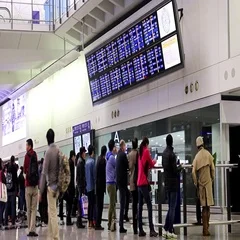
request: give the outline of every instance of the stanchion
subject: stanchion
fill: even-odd
[[[229,168],[226,169],[226,173],[227,189],[227,220],[230,221],[231,219],[231,205],[230,190],[230,172]],[[229,224],[228,227],[228,232],[231,233],[231,224]]]
[[[179,173],[178,182],[179,187],[178,185],[177,200],[177,202],[175,211],[175,215],[174,224],[180,224],[181,222],[181,196],[180,181],[180,175]],[[180,230],[181,229],[178,228],[174,229],[176,235],[177,233],[179,236],[180,232]]]
[[[182,171],[183,191],[183,223],[187,223],[187,200],[186,185],[186,171],[184,168]],[[184,235],[187,236],[187,227],[184,227]]]
[[[158,223],[160,223],[161,225],[162,221],[162,200],[161,196],[162,188],[162,174],[160,170],[158,172]],[[162,236],[162,228],[160,225],[159,230],[159,236]]]

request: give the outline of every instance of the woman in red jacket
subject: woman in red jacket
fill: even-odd
[[[152,214],[152,204],[150,196],[150,185],[148,181],[148,175],[149,169],[152,169],[156,163],[156,161],[151,159],[150,153],[148,148],[149,142],[148,138],[144,137],[140,146],[139,154],[138,167],[138,179],[137,184],[138,188],[139,204],[138,214],[139,226],[139,237],[143,237],[147,235],[146,234],[143,229],[142,219],[143,203],[143,199],[144,199],[147,205],[148,210],[148,214],[150,231],[150,237],[157,237],[158,235],[154,230]]]

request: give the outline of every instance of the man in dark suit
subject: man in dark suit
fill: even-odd
[[[127,231],[128,230],[124,229],[124,214],[126,202],[126,198],[128,189],[128,170],[129,168],[128,161],[126,153],[126,144],[124,140],[121,140],[120,143],[120,149],[117,156],[116,165],[116,174],[117,186],[119,190],[120,196],[120,211],[119,224],[120,230],[119,228],[120,233],[126,233]]]

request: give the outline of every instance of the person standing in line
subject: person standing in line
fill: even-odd
[[[4,225],[3,219],[3,215],[5,210],[5,207],[6,203],[5,202],[1,202],[0,200],[0,230],[2,230]],[[0,159],[0,183],[6,184],[6,178],[4,172],[3,162],[1,158]]]
[[[126,144],[124,140],[121,140],[120,143],[120,150],[118,151],[116,163],[116,172],[117,186],[119,190],[120,198],[120,208],[119,225],[120,229],[119,230],[120,233],[126,233],[127,231],[128,230],[124,229],[124,214],[126,203],[126,197],[128,189],[128,169],[129,169],[127,156],[126,153]]]
[[[106,158],[107,148],[106,146],[102,146],[101,150],[101,154],[99,157],[97,161],[96,170],[96,194],[97,210],[97,214],[96,225],[95,230],[103,230],[105,229],[101,226],[103,209],[104,205],[104,195],[106,192]]]
[[[139,234],[138,233],[138,223],[137,216],[138,198],[137,180],[138,176],[138,156],[139,156],[137,148],[138,148],[138,139],[136,138],[132,140],[132,149],[128,156],[129,162],[130,180],[130,189],[132,196],[132,208],[133,226],[133,230],[135,235]]]
[[[95,168],[94,151],[94,147],[91,145],[88,146],[88,151],[89,157],[87,160],[85,167],[86,181],[86,187],[88,199],[88,214],[89,228],[91,228],[95,227],[93,222],[94,220],[95,199]]]
[[[48,223],[48,210],[47,193],[47,183],[45,186],[44,193],[43,191],[41,202],[39,202],[39,210],[41,221],[41,227],[46,227]],[[39,167],[39,176],[43,175],[42,174],[44,159],[45,158],[41,158],[41,161]],[[45,152],[44,155],[45,157]]]
[[[10,162],[7,166],[6,179],[7,197],[7,201],[5,211],[5,225],[7,229],[8,227],[8,217],[11,215],[12,226],[14,227],[15,226],[16,214],[16,199],[18,191],[18,185],[17,170],[17,166],[15,163],[15,157],[13,156],[11,156]]]
[[[18,178],[19,188],[19,195],[20,199],[19,204],[19,208],[20,212],[26,211],[26,205],[25,190],[25,179],[23,174],[23,170],[24,170],[22,166],[21,165],[20,170],[21,171]]]
[[[144,137],[141,144],[140,145],[139,155],[138,166],[138,179],[137,184],[138,188],[139,210],[138,208],[139,229],[139,237],[143,237],[147,235],[146,234],[143,229],[142,217],[143,205],[143,199],[144,199],[147,205],[148,211],[149,224],[150,232],[150,237],[157,237],[158,235],[155,231],[154,229],[152,213],[152,204],[150,194],[150,188],[151,188],[148,180],[148,176],[149,170],[153,168],[156,163],[156,160],[152,160],[151,157],[148,147],[149,145],[149,141],[147,137]]]
[[[116,226],[115,222],[116,218],[116,161],[115,156],[117,152],[117,151],[114,140],[112,139],[111,139],[108,144],[109,152],[107,153],[106,160],[107,160],[106,167],[106,179],[107,189],[109,196],[109,200],[108,221],[108,230],[111,230],[112,232],[116,231]]]
[[[71,150],[70,153],[69,162],[71,177],[69,186],[66,194],[67,210],[67,226],[71,226],[73,225],[71,217],[73,205],[73,197],[75,194],[75,167],[76,155],[74,150]]]
[[[71,177],[70,179],[70,183],[66,192],[60,200],[59,198],[59,209],[60,225],[64,225],[65,224],[64,220],[63,205],[63,201],[66,201],[67,221],[67,226],[71,226],[73,225],[72,222],[71,217],[73,205],[73,197],[75,194],[75,189],[74,185],[75,179],[74,181],[75,171],[75,162],[76,156],[75,151],[71,150],[70,153],[69,164]]]
[[[79,157],[77,165],[77,174],[76,179],[78,191],[79,196],[78,197],[78,205],[77,203],[78,209],[77,228],[85,228],[85,227],[82,223],[82,215],[83,217],[82,208],[81,197],[85,194],[86,190],[86,182],[85,171],[85,167],[86,159],[85,161],[86,155],[86,151],[85,147],[81,147],[80,150]]]
[[[173,151],[173,139],[171,135],[167,135],[166,142],[167,146],[163,153],[163,157],[162,162],[164,170],[165,186],[166,191],[168,199],[168,203],[169,207],[166,219],[164,228],[163,229],[163,237],[169,239],[169,238],[176,239],[177,239],[177,235],[174,234],[173,223],[174,223],[176,206],[177,204],[177,195],[179,188],[179,184],[178,175],[181,168],[178,169],[177,164],[177,158],[174,152]]]
[[[47,193],[48,205],[48,212],[49,216],[48,225],[48,235],[49,239],[54,240],[58,240],[59,238],[58,216],[57,215],[57,202],[59,194],[58,185],[58,177],[60,168],[59,163],[59,150],[55,143],[54,142],[55,138],[55,134],[53,130],[49,129],[47,132],[46,136],[48,145],[49,146],[46,152],[43,167],[40,185],[40,195],[39,197],[40,203],[46,186],[46,181],[47,183],[48,189]]]
[[[36,217],[38,201],[38,187],[39,181],[38,168],[37,155],[35,151],[33,149],[33,143],[32,139],[28,139],[26,142],[26,150],[27,152],[25,156],[24,165],[24,172],[26,175],[26,183],[25,181],[26,188],[26,192],[27,214],[27,219],[29,232],[28,236],[31,237],[37,237],[38,235],[36,232]]]
[[[213,193],[213,189],[212,189],[215,176],[215,169],[213,156],[206,150],[204,148],[204,142],[202,137],[198,137],[196,140],[196,144],[198,149],[198,152],[194,159],[193,164],[192,174],[194,183],[198,191],[199,195],[200,202],[202,207],[202,212],[203,232],[203,236],[210,236],[209,228],[210,212],[210,206],[214,205]]]

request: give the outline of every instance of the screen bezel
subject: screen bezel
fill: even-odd
[[[101,73],[90,79],[89,75],[88,73],[89,83],[89,87],[93,105],[97,105],[114,96],[121,94],[134,86],[138,86],[141,84],[145,84],[151,81],[158,79],[178,70],[184,67],[184,57],[183,44],[181,35],[181,31],[180,29],[178,12],[176,0],[165,0],[162,2],[153,9],[144,14],[141,18],[139,18],[131,24],[126,28],[121,31],[116,35],[105,41],[96,48],[90,51],[85,54],[86,64],[87,66],[87,59],[91,54],[95,53],[104,46],[110,43],[124,33],[129,31],[129,29],[140,23],[143,19],[162,8],[171,2],[172,2],[173,6],[173,10],[176,30],[162,38],[156,43],[146,47],[140,51],[136,53],[131,55],[131,59],[127,58],[115,65],[109,68]],[[170,38],[174,36],[176,34],[178,42],[180,59],[180,63],[172,67],[162,71],[155,75],[147,77],[147,80],[142,80],[137,82],[135,81],[133,85],[124,86],[121,90],[115,91],[110,94],[95,101],[93,101],[93,96],[90,83],[92,80],[99,79],[100,76],[105,74],[107,72],[108,74],[110,70],[118,66],[119,67],[124,63],[133,58],[137,56],[158,44],[161,45],[161,43]]]

